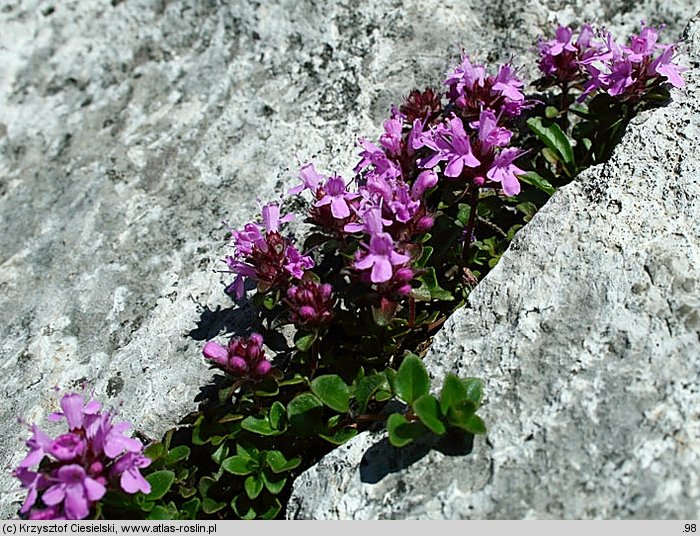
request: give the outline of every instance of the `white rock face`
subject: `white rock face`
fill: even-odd
[[[688,27],[688,91],[675,91],[671,105],[636,117],[609,163],[587,170],[573,183],[559,191],[518,236],[500,262],[471,295],[468,306],[452,316],[435,339],[426,361],[433,378],[442,378],[448,372],[484,378],[487,397],[482,412],[489,428],[488,436],[476,438],[469,455],[446,455],[424,443],[407,452],[390,447],[383,434],[364,433],[331,454],[296,480],[287,515],[291,518],[375,519],[380,518],[697,518],[700,513],[700,282],[700,25],[697,19]]]
[[[355,163],[354,141],[359,135],[376,136],[389,107],[413,87],[436,83],[458,54],[458,44],[483,59],[527,58],[536,37],[557,14],[564,23],[595,19],[627,32],[643,19],[668,23],[667,38],[673,39],[693,13],[685,0],[628,2],[622,1],[507,0],[502,2],[411,0],[396,2],[336,2],[272,1],[200,2],[149,0],[8,0],[0,4],[0,365],[2,372],[0,415],[0,450],[4,453],[0,476],[0,518],[15,516],[22,496],[9,472],[23,456],[27,434],[14,417],[40,423],[58,406],[53,386],[72,390],[87,380],[104,403],[121,406],[121,415],[155,438],[196,407],[195,396],[212,375],[199,354],[204,341],[244,325],[245,314],[234,311],[222,291],[226,278],[213,270],[220,269],[226,231],[222,219],[237,227],[258,212],[257,200],[271,200],[292,183],[300,162],[316,157],[322,170],[348,172]],[[657,282],[664,281],[666,267],[651,261]],[[658,247],[680,247],[681,240],[659,242]],[[489,384],[491,397],[502,391]]]

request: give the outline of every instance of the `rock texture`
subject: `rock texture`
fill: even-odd
[[[245,315],[235,312],[222,292],[224,278],[215,272],[224,253],[222,218],[237,227],[257,213],[257,200],[273,199],[292,180],[299,163],[317,155],[322,170],[347,172],[354,163],[354,138],[377,133],[389,106],[415,85],[435,83],[457,54],[459,44],[489,61],[529,53],[534,39],[557,14],[565,22],[596,18],[628,31],[641,19],[668,23],[670,36],[692,15],[685,1],[627,1],[503,0],[494,4],[471,0],[451,3],[431,0],[353,2],[129,0],[7,0],[0,7],[0,365],[2,372],[0,415],[0,449],[4,453],[0,481],[0,517],[14,516],[21,496],[8,472],[23,456],[25,433],[14,417],[40,422],[58,403],[52,387],[74,388],[87,380],[106,404],[121,405],[121,415],[156,437],[197,406],[194,397],[212,375],[198,355],[203,341],[245,325]]]
[[[439,380],[449,371],[484,378],[487,397],[482,413],[490,429],[486,437],[477,437],[468,456],[441,453],[437,445],[423,444],[405,452],[390,447],[382,434],[365,433],[331,454],[297,479],[287,515],[292,518],[693,518],[700,516],[700,280],[700,24],[697,18],[688,28],[687,91],[676,91],[670,106],[637,116],[609,163],[588,170],[573,183],[559,191],[518,236],[500,262],[471,295],[467,307],[453,315],[436,339],[426,359],[431,374]]]

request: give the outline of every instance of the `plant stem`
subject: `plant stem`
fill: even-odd
[[[462,260],[464,265],[467,265],[469,251],[471,244],[472,235],[473,233],[476,220],[477,211],[477,207],[479,200],[479,188],[475,186],[471,186],[470,197],[470,213],[465,235],[462,253]]]

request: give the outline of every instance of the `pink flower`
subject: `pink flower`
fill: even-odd
[[[510,196],[517,195],[520,191],[520,184],[516,176],[518,174],[522,174],[525,172],[513,164],[513,161],[520,155],[520,151],[515,148],[507,148],[502,151],[496,156],[493,166],[487,173],[487,177],[494,182],[500,182],[502,186],[504,194]]]
[[[103,496],[113,480],[120,477],[124,456],[141,455],[143,447],[139,441],[122,435],[130,426],[128,422],[112,423],[112,413],[100,411],[101,405],[94,399],[85,404],[82,395],[68,392],[60,401],[63,412],[52,414],[50,418],[55,421],[65,420],[69,431],[53,439],[36,427],[32,426],[33,436],[26,442],[31,452],[12,473],[29,492],[19,512],[32,519],[82,519],[88,516],[90,510]],[[39,466],[36,471],[28,470],[33,465]]]
[[[393,241],[391,237],[388,233],[379,233],[371,236],[367,253],[363,257],[360,253],[353,266],[358,270],[366,270],[371,269],[371,273],[370,278],[373,283],[383,283],[388,281],[393,277],[393,267],[403,265],[409,261],[410,257],[395,251]]]
[[[119,477],[120,485],[125,492],[132,494],[138,492],[146,494],[151,493],[151,487],[149,483],[140,473],[138,469],[147,467],[151,464],[151,460],[147,457],[135,452],[128,452],[115,463],[112,471],[114,475]]]
[[[328,179],[324,186],[324,195],[316,202],[314,206],[319,207],[330,205],[332,215],[336,219],[343,219],[349,217],[351,213],[347,202],[359,197],[359,194],[348,192],[344,180],[338,176],[333,176]]]
[[[311,162],[301,167],[299,177],[302,182],[303,183],[288,190],[289,195],[295,195],[300,193],[304,190],[308,189],[314,193],[317,191],[325,177],[317,172],[314,166]]]
[[[42,501],[48,506],[56,506],[63,502],[66,516],[71,519],[84,519],[89,514],[90,504],[95,502],[102,498],[106,492],[105,486],[87,475],[84,469],[80,465],[70,464],[59,468],[56,475],[57,483],[47,489],[42,496]]]

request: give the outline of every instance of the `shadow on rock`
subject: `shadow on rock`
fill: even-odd
[[[471,453],[473,449],[474,438],[473,434],[466,434],[459,431],[451,431],[441,437],[430,434],[418,439],[409,445],[399,448],[392,446],[386,438],[369,448],[360,462],[360,478],[363,483],[375,484],[391,473],[397,472],[405,469],[426,455],[429,451],[433,449],[450,456],[463,456]]]
[[[211,340],[223,333],[235,335],[244,335],[250,332],[254,324],[255,317],[252,308],[249,304],[245,303],[240,307],[233,307],[223,308],[219,305],[214,311],[207,306],[204,306],[197,322],[197,327],[191,330],[186,337],[199,341],[206,341]]]

